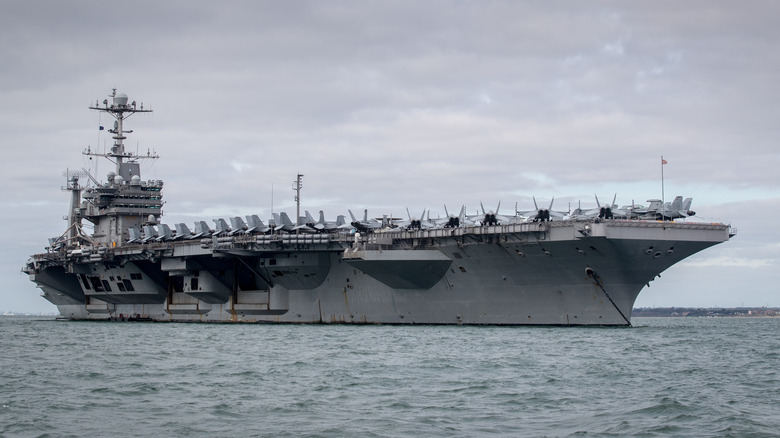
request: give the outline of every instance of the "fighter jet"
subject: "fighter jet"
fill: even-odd
[[[426,212],[425,208],[419,218],[411,215],[407,207],[407,217],[408,219],[396,221],[393,222],[393,226],[404,229],[409,230],[419,230],[425,228],[433,228],[436,224],[423,220]]]
[[[141,241],[141,243],[146,243],[151,240],[155,240],[158,236],[158,235],[157,231],[153,225],[144,225],[143,228],[143,232],[144,236]]]
[[[598,207],[580,214],[586,218],[597,217],[602,219],[625,218],[630,217],[631,211],[624,208],[618,208],[616,202],[616,193],[611,204],[601,204],[596,194],[594,194],[597,206]]]
[[[286,212],[278,213],[272,213],[273,217],[273,224],[274,222],[273,229],[275,231],[284,231],[288,232],[292,231],[294,225],[290,219]]]
[[[348,224],[341,225],[340,228],[355,228],[357,231],[368,232],[381,228],[383,225],[383,223],[376,220],[368,218],[367,213],[367,209],[365,209],[363,219],[359,221],[355,218],[354,214],[349,209],[348,211],[351,217],[352,221]]]
[[[562,220],[568,212],[553,211],[554,197],[552,198],[548,208],[539,208],[534,196],[532,196],[535,209],[527,211],[517,211],[517,214],[524,217],[526,221],[539,222],[558,220]]]
[[[275,225],[273,229],[276,231],[293,232],[308,233],[312,233],[317,231],[313,229],[304,224],[297,225],[293,223],[286,212],[282,212],[280,213],[273,213]]]
[[[633,210],[633,214],[637,215],[639,218],[646,219],[667,220],[671,221],[677,218],[683,218],[696,215],[690,208],[692,203],[692,198],[687,198],[683,201],[682,196],[676,196],[672,202],[668,202],[664,204],[661,200],[655,199],[648,200],[649,204],[648,208],[637,209]]]
[[[230,233],[231,229],[227,224],[227,223],[224,219],[220,218],[212,220],[215,222],[215,229],[212,234],[215,235]]]
[[[458,215],[450,214],[447,209],[446,204],[444,207],[447,218],[439,219],[433,221],[436,228],[456,228],[462,226],[474,226],[475,222],[469,218],[466,214],[466,208],[463,204]],[[484,208],[483,211],[484,214]]]
[[[244,234],[248,234],[252,232],[247,225],[241,217],[237,216],[237,217],[230,217],[231,226],[232,230],[227,234],[229,235]]]
[[[171,228],[166,224],[159,224],[159,229],[158,236],[155,240],[159,242],[166,241],[175,240]]]
[[[494,213],[492,210],[486,212],[482,203],[480,203],[482,214],[479,214],[471,216],[467,216],[468,220],[474,223],[480,223],[481,226],[490,226],[502,224],[507,224],[515,222],[517,218],[515,217],[511,217],[499,214],[500,208],[500,200]]]
[[[320,232],[328,232],[336,230],[342,225],[346,224],[346,220],[344,215],[338,215],[336,221],[325,221],[324,213],[321,209],[319,212],[319,219],[315,221],[314,217],[308,212],[310,211],[305,211],[306,217],[306,224],[312,228]]]
[[[201,237],[203,236],[203,233],[194,233],[188,228],[186,224],[182,223],[175,224],[176,234],[175,239],[182,239],[189,240]]]
[[[210,237],[215,231],[210,229],[205,221],[195,221],[195,227],[194,234],[192,238]]]
[[[260,218],[256,215],[247,215],[246,218],[247,220],[248,232],[254,232],[265,233],[271,230],[271,228],[265,225]]]
[[[141,232],[138,228],[134,227],[130,227],[129,229],[128,227],[129,238],[127,242],[125,243],[138,243],[142,242],[143,238],[142,240]]]

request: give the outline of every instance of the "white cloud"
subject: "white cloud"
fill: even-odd
[[[230,162],[231,167],[237,172],[241,173],[245,170],[253,168],[253,165],[249,163],[244,162],[240,162],[234,160]]]
[[[681,266],[696,268],[722,267],[737,268],[761,268],[777,266],[778,264],[776,259],[738,258],[725,256],[710,258],[704,258],[696,260],[682,262]]]
[[[624,55],[625,51],[624,43],[622,37],[617,40],[613,42],[608,43],[604,45],[603,50],[606,54],[620,56]]]

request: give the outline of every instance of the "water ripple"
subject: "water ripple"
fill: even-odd
[[[149,324],[72,322],[0,316],[0,436],[59,436],[156,435],[176,437],[241,435],[248,436],[384,437],[453,436],[629,436],[778,436],[780,420],[773,410],[780,402],[780,341],[777,336],[780,319],[636,319],[634,328],[605,328],[378,326]]]

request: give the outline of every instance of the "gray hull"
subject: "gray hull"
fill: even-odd
[[[730,238],[730,227],[720,224],[688,224],[667,222],[606,220],[527,223],[499,226],[375,233],[356,238],[349,235],[244,235],[192,241],[124,246],[86,253],[38,254],[25,267],[32,279],[44,292],[44,297],[58,306],[62,316],[74,319],[119,319],[136,316],[162,321],[402,324],[613,325],[629,325],[633,304],[640,291],[661,272],[692,254]]]

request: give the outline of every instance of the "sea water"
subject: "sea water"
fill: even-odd
[[[57,321],[52,318],[0,316],[0,435],[5,436],[148,436],[179,437],[206,436],[419,437],[484,436],[780,436],[780,318],[635,318],[631,328],[573,327],[274,325]]]

